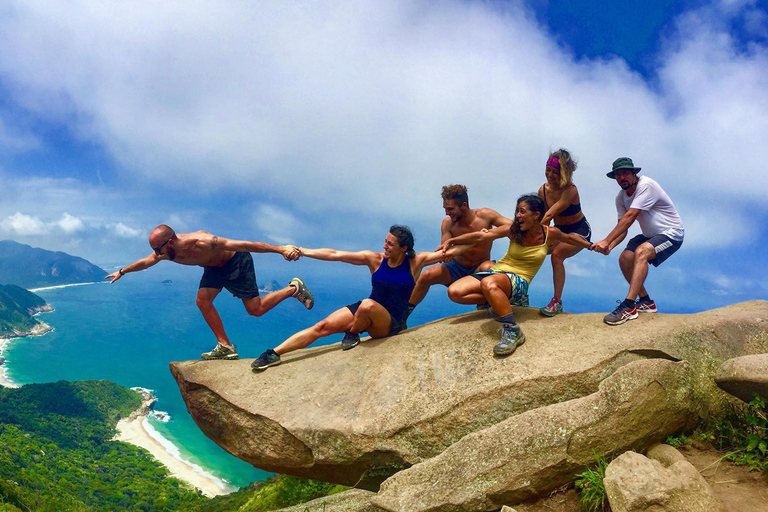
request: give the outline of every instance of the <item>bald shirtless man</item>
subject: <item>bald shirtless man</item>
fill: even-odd
[[[242,300],[246,310],[251,316],[261,316],[290,296],[296,297],[308,310],[313,307],[313,297],[300,278],[294,277],[286,288],[269,293],[262,300],[259,296],[251,253],[280,253],[288,262],[300,258],[300,249],[291,245],[278,246],[266,243],[234,240],[217,237],[205,231],[198,231],[186,234],[177,234],[168,225],[159,225],[151,233],[148,240],[153,252],[148,256],[132,263],[107,276],[114,283],[127,273],[144,270],[164,260],[172,261],[176,263],[203,267],[204,271],[199,287],[196,303],[204,318],[216,337],[218,344],[212,351],[201,354],[202,359],[235,359],[239,358],[234,345],[228,340],[221,318],[212,303],[223,287]]]
[[[442,188],[443,207],[446,215],[441,224],[441,244],[449,239],[464,234],[512,223],[512,221],[490,208],[471,209],[468,204],[468,195],[467,188],[462,185],[449,185]],[[485,243],[479,243],[466,252],[457,256],[450,262],[429,267],[422,272],[410,297],[408,307],[402,320],[406,320],[415,307],[423,300],[432,285],[437,284],[448,286],[455,281],[465,276],[490,268],[492,241]]]

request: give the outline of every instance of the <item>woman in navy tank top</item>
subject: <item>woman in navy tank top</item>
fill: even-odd
[[[395,225],[391,227],[384,243],[383,252],[363,251],[354,252],[331,249],[314,249],[300,248],[302,256],[327,261],[336,261],[368,267],[372,275],[372,292],[368,298],[337,310],[316,324],[293,335],[274,349],[268,350],[252,363],[253,371],[260,371],[281,363],[280,356],[294,350],[306,347],[321,337],[343,332],[342,349],[348,350],[360,342],[359,333],[367,331],[371,338],[380,338],[397,334],[407,326],[401,321],[416,280],[424,267],[444,260],[442,251],[415,253],[413,249],[413,236],[409,228]]]

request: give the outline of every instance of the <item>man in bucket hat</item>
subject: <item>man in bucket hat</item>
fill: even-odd
[[[602,240],[594,245],[593,250],[607,255],[619,244],[623,241],[631,225],[637,220],[643,232],[631,239],[619,257],[619,264],[622,272],[630,286],[626,297],[614,310],[603,318],[608,325],[619,325],[638,316],[638,312],[656,312],[657,308],[644,286],[648,271],[648,263],[657,267],[681,247],[684,237],[684,228],[674,204],[657,182],[646,176],[638,177],[641,168],[635,167],[631,158],[622,157],[614,160],[611,172],[607,173],[608,178],[615,179],[622,190],[617,194],[615,202],[619,219],[614,229]]]

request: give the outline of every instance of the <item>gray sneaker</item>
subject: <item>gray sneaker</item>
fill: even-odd
[[[299,277],[294,277],[288,284],[296,287],[296,291],[295,291],[293,296],[300,302],[308,309],[312,309],[314,302],[313,296],[304,283]]]
[[[239,358],[239,355],[235,352],[236,348],[233,344],[230,349],[230,347],[218,343],[216,347],[212,351],[203,353],[201,354],[201,358],[205,360],[222,359],[231,360],[235,360]]]
[[[524,293],[519,299],[510,301],[510,304],[514,306],[524,307],[528,307],[529,305],[529,298],[528,293]]]
[[[346,332],[341,342],[342,350],[348,350],[353,348],[360,343],[360,338],[359,334],[352,333],[350,332]]]
[[[500,341],[493,347],[494,354],[506,356],[512,354],[518,346],[522,345],[525,341],[525,336],[524,334],[518,325],[504,323],[502,326],[502,332]]]

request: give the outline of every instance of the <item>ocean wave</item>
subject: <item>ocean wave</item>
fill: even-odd
[[[178,447],[165,437],[152,426],[149,420],[145,417],[142,424],[148,434],[156,441],[173,457],[191,468],[197,473],[212,480],[228,493],[235,492],[238,488],[232,485],[224,479],[218,477],[207,471],[199,465],[183,458]]]
[[[156,418],[155,419],[164,423],[171,422],[172,418],[168,412],[162,411],[153,410],[147,415],[154,418]]]
[[[87,282],[85,283],[77,283],[58,285],[44,287],[29,289],[28,291],[34,293],[40,291],[58,289],[66,288],[70,287],[90,285],[97,284],[105,284],[100,282]]]

